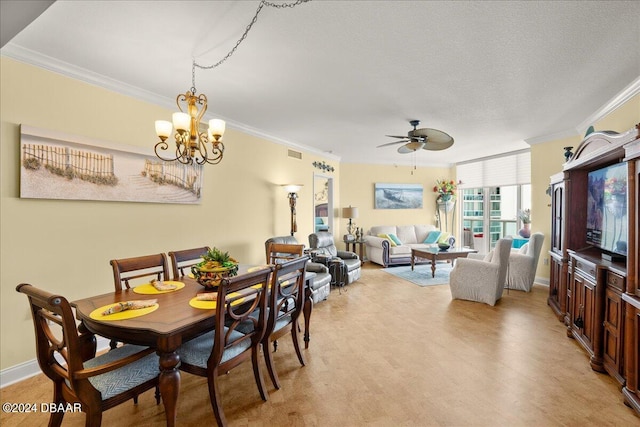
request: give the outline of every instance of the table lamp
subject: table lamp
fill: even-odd
[[[355,232],[356,226],[355,222],[351,221],[353,220],[351,219],[358,218],[358,208],[349,206],[350,207],[343,208],[342,210],[342,214],[343,218],[349,218],[349,223],[347,229],[348,233],[350,234],[354,234]]]

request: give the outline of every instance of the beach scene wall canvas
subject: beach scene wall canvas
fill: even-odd
[[[374,196],[376,209],[421,209],[423,206],[423,186],[420,184],[405,184],[383,183],[375,183],[375,194]]]
[[[198,204],[201,200],[203,177],[203,165],[186,165],[179,162],[165,162],[156,157],[151,148],[128,146],[115,143],[92,140],[78,136],[40,129],[21,124],[21,134],[20,139],[21,149],[20,198],[85,200],[193,204]]]

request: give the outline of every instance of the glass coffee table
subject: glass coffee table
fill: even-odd
[[[411,269],[414,270],[415,260],[418,258],[427,259],[431,261],[431,265],[432,277],[435,277],[436,265],[436,261],[443,260],[452,260],[452,267],[454,264],[456,258],[466,258],[469,253],[476,253],[478,250],[467,248],[451,248],[444,250],[435,247],[433,248],[412,248],[411,253]]]

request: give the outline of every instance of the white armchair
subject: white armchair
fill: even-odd
[[[509,261],[509,269],[507,283],[509,289],[524,290],[522,291],[530,292],[534,282],[539,258],[544,239],[544,234],[538,232],[531,235],[529,242],[522,246],[518,251],[514,251],[510,254]]]
[[[512,243],[512,239],[500,239],[493,250],[482,259],[462,258],[456,260],[456,264],[450,274],[450,287],[452,299],[461,299],[485,303],[493,306],[501,298],[506,281],[509,258]]]

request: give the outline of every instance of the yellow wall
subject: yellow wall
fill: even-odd
[[[339,189],[339,167],[337,161],[305,152],[301,161],[287,156],[287,147],[229,129],[225,136],[226,153],[221,165],[205,167],[202,201],[201,205],[192,205],[23,199],[19,199],[19,125],[23,124],[107,142],[152,147],[156,140],[153,123],[156,119],[170,117],[171,111],[2,57],[0,64],[1,91],[0,160],[1,169],[0,245],[0,370],[35,358],[33,331],[25,297],[15,292],[15,286],[24,281],[65,296],[71,300],[113,290],[113,280],[109,260],[205,245],[221,247],[245,263],[264,263],[264,241],[271,236],[289,234],[289,203],[281,184],[304,183],[298,201],[298,239],[305,244],[312,229],[313,161],[324,161],[334,167],[335,187]],[[335,193],[335,202],[339,205],[339,190]]]
[[[436,205],[435,207],[436,194],[432,190],[438,179],[453,179],[451,168],[418,168],[412,172],[412,166],[373,165],[342,163],[340,167],[341,187],[340,185],[342,207],[354,206],[359,208],[359,218],[355,221],[357,226],[363,228],[365,232],[373,226],[386,225],[435,224]],[[424,189],[423,200],[423,209],[374,209],[374,183],[389,183],[422,184]],[[337,234],[345,235],[348,219],[341,218]]]
[[[539,231],[545,234],[545,240],[540,257],[536,277],[549,280],[549,266],[544,263],[549,258],[551,225],[550,198],[545,192],[551,175],[561,172],[564,162],[564,146],[573,146],[575,151],[585,135],[576,135],[575,137],[562,139],[534,145],[531,148],[532,170],[532,232]],[[640,94],[634,96],[624,104],[593,125],[596,131],[611,130],[622,133],[634,127],[640,120]]]

